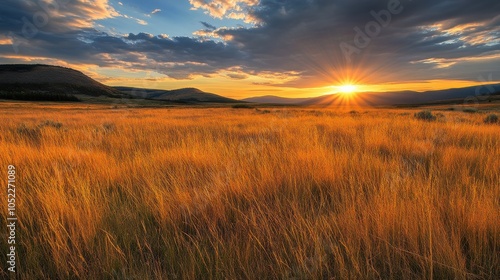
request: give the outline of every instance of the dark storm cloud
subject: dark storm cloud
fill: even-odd
[[[215,26],[203,21],[200,22],[206,29],[211,30],[216,30],[217,28]]]
[[[19,50],[0,45],[2,55],[21,55],[62,59],[72,63],[95,64],[101,66],[119,66],[153,70],[178,78],[185,78],[193,74],[209,75],[223,69],[237,67],[243,72],[257,74],[261,72],[301,72],[301,79],[293,84],[299,86],[328,84],[342,78],[344,69],[360,72],[363,78],[380,81],[443,78],[457,78],[474,80],[479,75],[500,71],[495,65],[500,47],[500,2],[496,0],[444,0],[440,1],[380,0],[261,0],[259,5],[250,7],[247,11],[257,24],[252,28],[217,28],[209,23],[201,22],[207,34],[212,32],[225,40],[204,38],[155,36],[147,33],[129,34],[125,36],[113,35],[97,31],[92,24],[92,19],[101,19],[116,16],[116,11],[110,10],[106,0],[97,1],[99,9],[90,9],[85,1],[67,0],[57,9],[47,10],[48,20],[39,27],[34,20],[43,20],[44,9],[37,2],[8,0],[0,2],[0,36],[13,38]],[[367,24],[378,22],[375,15],[379,14],[382,25],[362,48],[355,41],[359,29],[365,34]],[[35,25],[37,33],[26,37],[27,21]],[[390,8],[399,12],[390,14],[390,21],[384,18]],[[469,59],[482,56],[493,58],[486,61]]]
[[[52,1],[34,0],[1,0],[0,5],[1,10],[0,17],[0,31],[5,32],[28,33],[23,35],[30,35],[35,32],[45,32],[58,33],[65,32],[79,28],[91,27],[94,21],[120,15],[109,5],[107,0],[96,0],[92,1],[78,0],[56,0]]]
[[[348,61],[339,44],[346,43],[355,47],[354,40],[356,27],[363,31],[368,22],[375,21],[372,11],[377,14],[382,10],[387,11],[390,0],[367,0],[353,1],[349,0],[331,1],[322,0],[310,1],[295,0],[279,1],[263,0],[257,8],[252,11],[253,15],[261,24],[257,29],[219,30],[220,35],[232,35],[234,42],[245,46],[245,51],[252,54],[255,62],[268,69],[302,71],[305,76],[325,78],[326,72],[348,67],[355,68],[363,68],[366,72],[383,70],[387,72],[402,71],[410,73],[421,73],[421,75],[406,78],[427,79],[443,70],[433,68],[430,64],[418,65],[413,62],[431,58],[452,59],[484,55],[499,50],[500,27],[500,2],[493,0],[479,1],[457,0],[433,1],[394,1],[401,12],[392,15],[388,26],[380,28],[380,32],[370,40],[368,46],[358,49],[360,53],[353,53]],[[451,33],[445,30],[461,25],[479,23],[479,25],[456,33]],[[480,67],[469,69],[474,80]],[[437,28],[431,28],[436,24],[442,24]],[[454,77],[451,70],[448,78]],[[389,72],[387,78],[392,78]]]

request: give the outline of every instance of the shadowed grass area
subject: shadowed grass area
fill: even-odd
[[[239,110],[231,108],[180,109],[126,109],[108,110],[95,105],[85,109],[76,105],[13,106],[3,102],[0,107],[4,120],[0,126],[0,172],[6,174],[9,163],[17,168],[19,279],[295,279],[499,279],[500,272],[500,124],[484,124],[485,114],[446,111],[434,122],[420,121],[410,110],[346,110],[270,109],[264,114],[257,110]],[[0,251],[7,252],[6,240],[1,238]],[[0,207],[6,210],[6,199],[1,199]],[[1,262],[6,264],[6,254],[2,253]],[[2,266],[2,276],[7,277],[6,268]]]

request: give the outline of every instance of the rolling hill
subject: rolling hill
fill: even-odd
[[[70,101],[78,101],[82,96],[89,97],[98,97],[102,96],[109,97],[125,97],[126,95],[119,91],[96,81],[79,71],[73,69],[56,66],[36,64],[32,65],[18,64],[13,64],[9,65],[0,65],[0,98],[7,99],[29,100]]]
[[[154,101],[161,102],[160,104],[167,102],[179,104],[222,103],[241,103],[242,101],[227,98],[211,93],[207,93],[195,88],[187,88],[172,90],[149,89],[125,87],[113,87],[107,86],[87,76],[81,72],[73,69],[57,66],[37,64],[6,64],[0,66],[0,99],[43,101],[90,101],[107,102],[111,101],[115,98],[124,98],[132,102],[137,102],[141,103]]]
[[[240,103],[243,101],[240,101],[224,97],[211,93],[207,93],[195,88],[187,88],[171,90],[149,89],[140,88],[124,87],[114,87],[115,89],[127,94],[136,98],[148,99],[149,100],[167,101],[183,103]]]

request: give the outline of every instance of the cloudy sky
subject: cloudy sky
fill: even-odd
[[[0,5],[0,63],[47,63],[75,68],[106,84],[170,89],[184,87],[193,87],[235,98],[264,95],[276,95],[294,97],[313,96],[335,92],[340,85],[357,84],[362,91],[422,90],[458,87],[500,81],[500,0],[246,0],[167,0],[163,1],[131,0],[1,0]]]

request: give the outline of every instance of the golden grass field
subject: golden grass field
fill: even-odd
[[[225,108],[112,108],[102,105],[66,105],[19,103],[0,103],[0,168],[3,183],[7,181],[7,165],[14,164],[17,170],[18,254],[18,279],[500,279],[500,124],[483,124],[484,114],[442,110],[436,121],[427,122],[414,118],[415,109],[358,109],[358,114],[347,110],[294,108],[241,109]],[[0,277],[6,278],[6,237],[0,240],[2,269]],[[2,220],[6,220],[6,192],[0,202]]]

